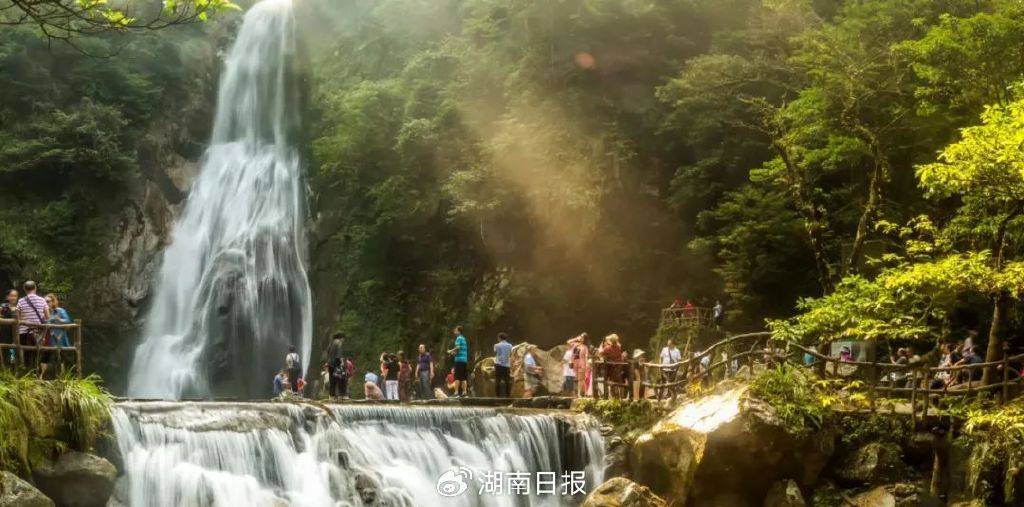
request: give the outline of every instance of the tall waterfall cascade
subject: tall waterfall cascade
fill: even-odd
[[[603,477],[604,444],[596,421],[588,416],[544,413],[515,413],[496,409],[468,408],[335,405],[328,408],[279,403],[201,403],[135,402],[118,404],[113,413],[114,426],[124,471],[115,493],[117,500],[129,506],[179,507],[256,506],[417,506],[440,505],[465,506],[554,506],[578,503],[583,497],[538,494],[535,486],[526,494],[481,491],[481,475],[491,472],[547,473],[562,477],[567,473],[582,472],[589,492]],[[438,492],[439,477],[451,470],[472,470],[475,476],[460,495],[446,498]]]
[[[295,345],[306,367],[310,356],[312,329],[311,297],[305,266],[305,198],[301,177],[301,162],[296,140],[300,126],[300,93],[291,0],[264,0],[247,11],[236,40],[227,57],[220,85],[211,143],[204,156],[201,171],[192,188],[156,276],[152,303],[144,327],[143,341],[136,350],[129,377],[128,395],[137,398],[176,399],[224,394],[249,399],[269,396],[275,370],[282,367],[289,345]]]

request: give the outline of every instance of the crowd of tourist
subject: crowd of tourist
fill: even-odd
[[[70,315],[61,305],[57,294],[50,292],[43,296],[39,296],[37,284],[30,280],[23,283],[23,295],[16,289],[11,289],[6,292],[4,300],[0,305],[0,319],[17,320],[17,325],[0,325],[0,343],[10,345],[18,344],[29,347],[72,347],[71,339],[66,329],[52,326],[73,324]],[[38,361],[39,367],[37,371],[38,378],[45,378],[53,363],[53,350],[42,350],[36,357],[36,351],[28,349],[25,353],[25,364],[33,365]],[[14,365],[17,357],[15,348],[7,348],[2,360]]]
[[[643,387],[648,356],[641,348],[629,353],[618,334],[609,334],[596,347],[591,345],[589,335],[582,333],[569,339],[560,358],[561,377],[555,377],[546,369],[554,366],[553,358],[533,344],[523,343],[519,354],[508,333],[500,332],[490,347],[493,351],[493,395],[499,397],[512,397],[515,386],[521,384],[520,397],[531,397],[542,393],[576,397],[598,394],[627,398],[651,397],[653,393]],[[469,396],[471,383],[470,342],[460,325],[452,328],[452,348],[446,348],[449,368],[444,379],[436,378],[442,363],[432,355],[426,344],[419,344],[416,358],[407,357],[402,352],[380,353],[378,364],[365,370],[361,392],[366,399],[408,402],[414,399],[458,398]],[[291,346],[284,358],[284,366],[273,379],[274,396],[287,391],[337,399],[347,399],[349,395],[349,381],[355,374],[356,368],[351,358],[345,354],[345,334],[335,333],[326,350],[326,361],[322,364],[315,392],[305,393],[299,356]],[[670,339],[661,351],[656,375],[662,380],[674,381],[683,359],[682,353]]]

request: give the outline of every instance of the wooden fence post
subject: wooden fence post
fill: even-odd
[[[24,354],[23,344],[21,342],[21,338],[19,333],[20,329],[20,321],[16,319],[16,322],[14,326],[15,336],[14,334],[15,343],[17,344],[18,358],[18,366],[22,368],[22,369],[26,369]]]
[[[917,368],[912,368],[910,373],[911,391],[910,401],[911,407],[911,414],[912,428],[916,423],[916,415],[917,381]]]
[[[923,385],[924,393],[924,401],[922,415],[922,422],[926,422],[931,398],[931,369],[926,367]]]
[[[875,413],[876,409],[876,390],[879,374],[879,368],[876,360],[872,358],[871,365],[871,382],[869,390],[869,404],[871,413]],[[836,364],[836,370],[838,374],[838,361]]]
[[[1009,370],[1009,355],[1007,350],[1004,350],[1002,364],[1003,373],[1002,377],[1001,396],[1001,405],[1007,403],[1009,396],[1008,392]]]
[[[78,377],[85,377],[82,368],[82,346],[83,342],[82,337],[82,320],[77,318],[74,322],[76,326],[74,329],[74,344],[76,351],[76,367],[77,371],[76,373]]]

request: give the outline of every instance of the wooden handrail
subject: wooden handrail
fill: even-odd
[[[0,318],[0,325],[15,325],[35,328],[48,329],[72,329],[80,327],[81,323],[77,323],[62,324],[40,323],[20,322],[16,319],[6,319]]]
[[[0,318],[0,327],[7,326],[11,328],[12,343],[0,343],[0,368],[12,367],[3,351],[10,350],[16,351],[13,363],[14,368],[31,369],[37,366],[43,352],[49,352],[56,353],[58,368],[63,369],[64,365],[62,354],[74,353],[74,370],[77,375],[83,376],[83,357],[82,320],[76,318],[72,323],[62,324],[21,322],[17,319]],[[21,343],[19,331],[21,327],[50,330],[64,330],[72,341],[72,346],[58,346],[35,344],[25,344]],[[29,365],[26,359],[26,351],[35,354],[33,359],[34,365]]]
[[[592,360],[592,364],[601,368],[614,365],[637,367],[662,373],[668,372],[672,380],[665,382],[654,382],[647,380],[648,374],[639,383],[646,388],[654,389],[659,401],[667,389],[674,399],[679,388],[697,379],[712,378],[715,372],[724,368],[728,371],[733,363],[741,359],[762,356],[769,362],[782,363],[792,360],[802,352],[810,355],[826,364],[846,365],[870,367],[872,371],[869,396],[874,411],[876,393],[909,394],[914,407],[911,414],[916,420],[918,395],[924,396],[926,401],[923,413],[927,417],[927,399],[933,396],[954,398],[968,396],[975,393],[1001,389],[1000,401],[1004,403],[1009,399],[1009,387],[1024,385],[1024,377],[1009,378],[1008,370],[1011,362],[1024,362],[1024,354],[1005,356],[997,361],[951,366],[928,366],[924,364],[904,364],[848,360],[826,355],[797,343],[775,337],[769,332],[757,332],[731,336],[712,344],[703,351],[678,362],[665,364],[648,362],[638,363]],[[980,370],[997,366],[1003,366],[1003,381],[977,387],[969,380],[963,384],[944,384],[941,389],[932,389],[929,383],[941,373]],[[700,363],[703,358],[716,353],[723,347],[743,340],[753,340],[750,349],[731,354],[725,359],[710,363],[705,369]],[[908,387],[886,386],[880,381],[886,372],[905,371],[912,384]],[[621,386],[629,384],[606,379],[604,383],[606,396],[609,386]],[[777,349],[770,346],[773,341],[785,346]],[[762,349],[759,340],[766,340]],[[919,381],[924,382],[924,386],[918,387]]]

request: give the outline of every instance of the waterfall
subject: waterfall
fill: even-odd
[[[214,393],[249,398],[269,397],[274,371],[281,368],[289,345],[295,345],[306,368],[311,348],[311,297],[305,268],[304,197],[300,175],[300,158],[295,141],[300,125],[300,91],[294,66],[296,49],[291,0],[263,0],[247,12],[235,42],[228,55],[221,80],[211,143],[156,277],[152,304],[145,323],[143,341],[136,350],[129,377],[129,395],[136,398],[178,399],[191,396],[206,397]]]
[[[451,505],[456,506],[552,506],[578,503],[583,496],[538,495],[533,484],[529,495],[480,493],[482,473],[509,472],[553,473],[561,484],[564,472],[583,471],[588,491],[601,482],[604,453],[603,441],[595,421],[588,416],[535,412],[519,413],[499,409],[338,405],[327,408],[277,403],[138,403],[119,403],[112,414],[124,471],[115,493],[119,501],[131,506],[300,506],[318,507],[378,505],[389,506]],[[445,499],[435,489],[440,475],[460,466],[475,473],[463,495]]]

